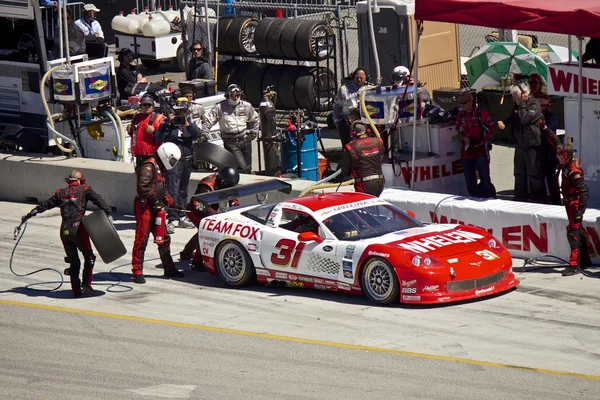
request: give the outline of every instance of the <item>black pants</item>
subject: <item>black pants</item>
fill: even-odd
[[[345,145],[350,142],[350,129],[348,125],[345,121],[341,121],[338,126],[338,131],[339,137],[341,141],[342,147],[343,150],[345,146]]]
[[[537,147],[524,147],[518,146],[515,148],[514,163],[514,175],[515,179],[514,190],[514,199],[518,201],[529,201],[537,203],[546,203],[546,193],[544,180],[541,169],[541,162],[540,149]]]
[[[79,257],[78,251],[81,251],[84,257],[83,286],[91,286],[93,269],[96,257],[93,253],[89,236],[85,228],[81,222],[77,222],[73,225],[69,226],[61,226],[60,236],[69,264],[69,275],[72,289],[74,293],[81,294],[81,281],[79,277],[81,263]]]
[[[167,189],[169,193],[173,198],[175,204],[184,208],[188,201],[188,190],[192,167],[191,159],[184,157],[175,165],[175,167],[168,171],[166,179],[167,181]],[[169,222],[184,216],[186,214],[180,211],[170,210],[169,209],[168,216]]]
[[[231,140],[223,139],[224,144],[224,148],[234,155],[238,163],[238,168],[240,172],[249,174],[252,170],[252,142],[244,140]]]
[[[560,191],[558,186],[558,182],[555,180],[557,165],[556,151],[553,149],[541,149],[541,166],[542,172],[549,197],[549,203],[555,205],[561,205]]]
[[[379,179],[374,179],[362,182],[358,182],[354,184],[355,190],[356,192],[365,193],[378,197],[382,192],[384,188],[385,183],[385,179],[381,178]]]

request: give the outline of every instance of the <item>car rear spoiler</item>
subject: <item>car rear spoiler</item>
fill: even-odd
[[[264,194],[264,199],[258,203],[263,203],[266,199],[266,193],[273,191],[278,191],[286,194],[290,194],[293,186],[289,183],[274,178],[243,185],[240,185],[230,188],[221,189],[207,193],[203,193],[192,196],[193,199],[208,204],[213,204],[254,195]]]

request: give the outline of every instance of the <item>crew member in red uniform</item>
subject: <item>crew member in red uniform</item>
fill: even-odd
[[[195,195],[199,194],[236,186],[239,182],[240,176],[238,170],[231,166],[224,166],[218,173],[207,176],[200,181],[195,192]],[[190,212],[187,216],[197,228],[204,217],[218,213],[219,205],[215,204],[208,206],[192,198],[192,200],[188,203],[187,208]],[[180,255],[180,259],[184,260],[193,258],[191,270],[203,270],[203,264],[202,255],[199,248],[198,234],[197,233],[190,238]],[[239,205],[238,200],[231,200],[229,206],[234,206]]]
[[[132,257],[132,271],[135,283],[142,284],[146,282],[143,273],[143,266],[144,256],[150,232],[154,232],[156,212],[166,207],[173,206],[173,199],[168,195],[165,178],[167,171],[173,168],[181,157],[181,152],[175,143],[164,143],[159,147],[154,155],[144,161],[137,171],[137,195],[134,202],[134,209],[136,221],[136,229]],[[164,242],[158,245],[158,250],[163,266],[165,277],[184,277],[183,273],[176,268],[170,252],[170,236],[165,229]]]
[[[91,187],[87,185],[81,171],[75,169],[65,180],[69,185],[65,188],[56,190],[53,196],[39,205],[22,218],[22,223],[38,214],[56,207],[60,207],[62,219],[60,237],[67,256],[64,260],[71,264],[68,271],[74,298],[82,297],[83,293],[90,294],[94,293],[91,285],[93,269],[96,257],[93,252],[88,234],[81,220],[85,215],[87,202],[90,201],[105,212],[110,217],[111,209],[104,201]],[[79,275],[81,262],[78,254],[78,250],[84,255],[83,286],[80,280]]]
[[[366,125],[360,121],[355,121],[350,128],[351,141],[345,145],[341,160],[341,167],[342,173],[346,176],[352,175],[355,181],[354,186],[356,192],[367,193],[375,196],[379,196],[383,190],[385,182],[384,176],[382,170],[382,160],[384,152],[382,139],[368,135]]]
[[[131,150],[136,159],[136,168],[140,167],[144,160],[155,154],[161,143],[155,139],[155,132],[161,125],[165,118],[162,114],[154,112],[154,100],[151,95],[147,94],[141,98],[141,111],[135,115],[128,129],[128,133],[131,138]]]
[[[584,181],[584,175],[578,160],[573,157],[573,147],[569,143],[566,146],[558,145],[557,152],[559,167],[559,171],[562,175],[561,191],[563,198],[568,218],[567,237],[571,250],[569,261],[569,266],[562,273],[563,276],[570,276],[575,275],[581,272],[580,267],[587,267],[591,265],[591,260],[588,251],[587,241],[582,224],[582,220],[587,206],[588,194],[588,188]]]
[[[495,197],[495,190],[491,182],[490,171],[489,145],[494,134],[494,128],[495,124],[490,115],[487,111],[477,108],[472,93],[465,91],[460,94],[458,99],[461,105],[461,109],[456,121],[456,128],[458,132],[457,138],[462,141],[461,154],[463,169],[468,192],[470,196],[477,197]],[[477,171],[479,174],[480,183],[478,186],[477,177]]]

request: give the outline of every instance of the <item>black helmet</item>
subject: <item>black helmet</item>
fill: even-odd
[[[226,166],[221,168],[217,174],[217,179],[223,188],[236,186],[239,183],[240,177],[239,173],[237,169],[231,166]]]

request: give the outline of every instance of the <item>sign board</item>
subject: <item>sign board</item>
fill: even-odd
[[[34,0],[0,0],[0,17],[33,20],[34,18],[34,13],[32,3],[30,3]]]
[[[548,94],[575,98],[579,96],[579,68],[577,64],[550,64],[548,67]],[[582,78],[582,91],[584,99],[600,99],[600,68],[587,66],[584,63]]]

